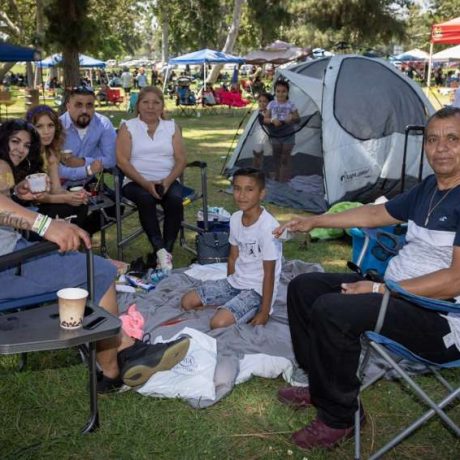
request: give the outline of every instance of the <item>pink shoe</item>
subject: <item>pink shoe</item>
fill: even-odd
[[[306,408],[312,405],[311,400],[310,394],[309,387],[297,387],[294,386],[290,387],[285,387],[278,390],[277,397],[279,401],[293,408],[297,409],[301,409]]]
[[[332,428],[328,426],[318,418],[316,418],[308,425],[302,429],[296,432],[292,436],[292,440],[299,448],[307,450],[317,448],[329,449],[332,448],[343,441],[353,436],[354,430],[354,426],[341,429]],[[363,413],[361,421],[361,425],[364,425],[365,421],[365,417]]]

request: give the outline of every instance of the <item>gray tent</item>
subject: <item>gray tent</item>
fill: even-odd
[[[408,78],[386,61],[351,55],[340,55],[300,64],[278,71],[278,78],[288,79],[290,86],[289,98],[297,105],[301,118],[296,129],[296,143],[292,153],[292,180],[284,185],[269,181],[268,200],[319,213],[337,201],[353,201],[369,202],[381,195],[391,196],[399,191],[405,136],[405,128],[409,125],[424,125],[427,116],[433,113],[434,109],[418,85]],[[270,132],[259,121],[255,112],[249,120],[234,152],[226,166],[227,174],[238,167],[253,165],[253,150],[264,134],[269,138]],[[410,135],[408,140],[405,184],[407,188],[413,185],[418,175],[422,135]],[[265,142],[264,155],[264,169],[270,177],[273,166],[270,142]],[[430,172],[429,166],[424,164],[424,176]]]

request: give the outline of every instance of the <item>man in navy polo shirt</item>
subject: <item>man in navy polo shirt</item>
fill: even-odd
[[[293,442],[303,449],[328,448],[353,435],[354,416],[360,385],[357,373],[361,349],[360,338],[362,333],[375,327],[384,289],[382,284],[364,280],[358,274],[313,273],[299,275],[289,285],[287,302],[290,329],[296,360],[309,377],[309,386],[284,388],[278,391],[278,400],[297,408],[312,406],[317,408],[317,418],[304,428],[293,434]],[[347,228],[352,227],[377,227],[408,222],[407,243],[390,262],[385,274],[385,279],[399,282],[403,288],[414,294],[439,299],[453,299],[460,302],[460,108],[447,107],[438,111],[428,120],[425,133],[424,146],[427,159],[434,172],[414,188],[382,205],[369,205],[340,213],[296,218],[275,230],[275,236],[280,236],[284,230],[306,232],[319,227]],[[460,359],[460,317],[444,317],[433,311],[424,310],[405,300],[391,296],[382,334],[429,360],[440,363]]]

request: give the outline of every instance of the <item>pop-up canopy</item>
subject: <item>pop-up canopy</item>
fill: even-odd
[[[7,43],[0,43],[0,62],[10,62],[31,61],[35,61],[40,59],[40,54],[36,49],[30,48],[14,45]]]
[[[79,54],[79,63],[80,67],[93,68],[102,68],[106,67],[106,62],[81,54]],[[58,65],[62,62],[62,54],[54,54],[38,62],[36,66],[43,68],[47,68],[54,67]]]

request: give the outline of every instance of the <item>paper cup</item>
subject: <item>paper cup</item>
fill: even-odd
[[[38,193],[46,191],[47,183],[47,174],[43,173],[35,173],[37,174],[28,175],[26,178],[28,182],[30,191],[33,193]]]
[[[78,288],[66,288],[60,290],[57,292],[59,308],[60,327],[64,329],[77,329],[81,327],[83,319],[88,292],[84,289]]]
[[[71,192],[78,192],[83,190],[83,186],[73,186],[75,187],[70,187],[69,190]]]

